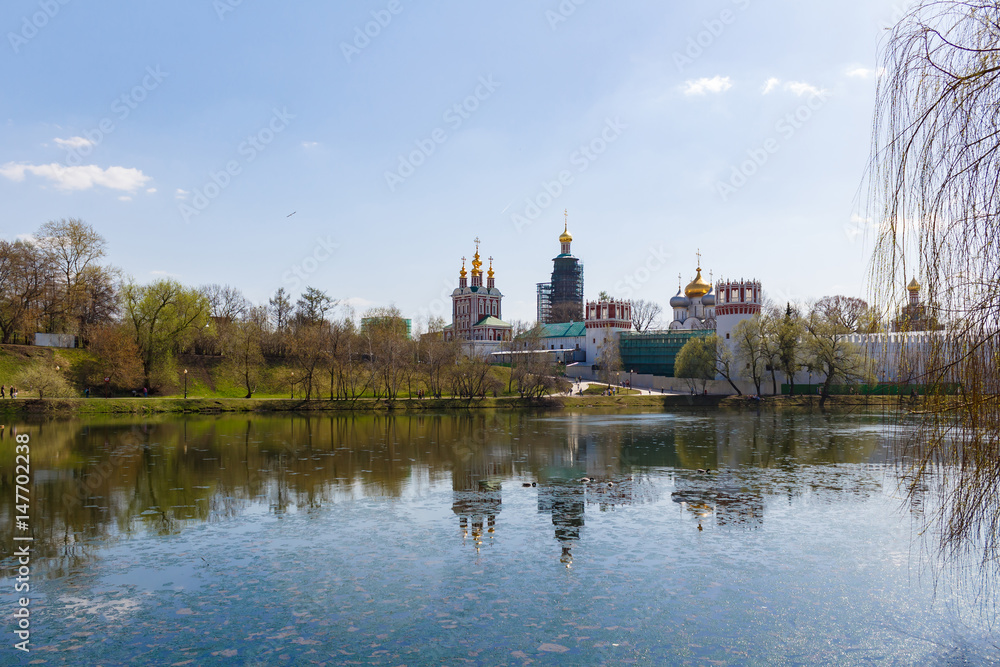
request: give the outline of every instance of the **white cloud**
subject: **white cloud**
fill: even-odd
[[[780,79],[772,77],[766,80],[761,92],[764,96],[778,89],[792,93],[797,96],[810,95],[828,95],[829,91],[825,90],[804,82],[794,81],[790,81],[782,83]]]
[[[94,145],[94,142],[83,137],[75,136],[68,139],[55,138],[54,140],[56,144],[63,148],[70,149],[77,149]]]
[[[189,192],[182,189],[178,188],[175,193],[175,198],[178,199],[184,199],[190,194]]]
[[[873,69],[862,67],[853,67],[846,70],[846,76],[853,78],[859,78],[866,79],[870,78],[874,75],[880,77],[885,73],[885,67],[880,67],[873,70]]]
[[[157,192],[157,188],[153,187],[154,188],[148,188],[146,191],[147,193],[152,194]]]
[[[821,95],[827,93],[822,89],[818,88],[810,84],[803,82],[789,81],[783,87],[797,96],[810,95]]]
[[[176,274],[161,270],[153,270],[149,272],[151,275],[164,277],[179,278],[180,276]]]
[[[128,196],[119,196],[118,199],[125,202],[132,201],[132,197]]]
[[[301,144],[303,148],[308,149],[312,149],[320,147],[320,143],[315,141],[303,141]]]
[[[710,79],[708,78],[702,78],[695,80],[689,80],[684,83],[683,94],[687,96],[702,95],[709,93],[720,93],[732,88],[732,83],[729,77],[716,76]]]
[[[94,165],[66,166],[56,163],[41,165],[8,162],[0,167],[0,175],[16,182],[23,182],[26,172],[53,181],[60,190],[87,190],[99,185],[111,189],[132,192],[144,185],[152,179],[137,169],[114,166],[104,169]]]

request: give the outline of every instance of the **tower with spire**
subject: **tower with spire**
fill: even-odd
[[[492,348],[499,348],[500,342],[510,339],[512,326],[502,320],[502,302],[503,294],[496,288],[492,257],[488,257],[489,267],[486,273],[486,284],[483,283],[483,263],[480,252],[480,239],[476,238],[474,242],[476,247],[471,264],[471,273],[466,270],[466,258],[462,257],[462,266],[459,276],[459,285],[452,293],[453,311],[451,324],[445,327],[444,332],[446,340],[460,340],[475,343],[475,347],[488,351]]]
[[[564,211],[564,232],[559,236],[560,254],[553,259],[553,269],[550,282],[537,284],[537,309],[539,322],[543,324],[584,321],[584,294],[583,265],[579,258],[573,256],[571,248],[573,237],[568,230],[568,211]]]

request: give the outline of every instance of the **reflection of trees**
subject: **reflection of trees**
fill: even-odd
[[[82,421],[44,421],[23,428],[31,434],[32,516],[36,554],[62,569],[89,559],[93,544],[140,532],[171,533],[183,530],[187,522],[229,520],[257,504],[278,513],[321,507],[362,496],[399,497],[415,486],[452,481],[453,510],[471,535],[491,536],[501,505],[501,480],[526,479],[537,481],[540,511],[552,512],[555,537],[567,546],[580,538],[587,504],[604,510],[654,500],[657,487],[649,480],[652,469],[709,467],[736,469],[748,465],[782,472],[792,461],[821,464],[870,461],[878,445],[877,430],[861,431],[805,418],[719,414],[712,419],[644,420],[617,414],[595,426],[594,416],[539,419],[531,413],[472,411],[445,415],[398,416],[379,414],[304,416],[206,416],[179,420],[167,416],[143,420],[104,418]],[[0,467],[0,541],[13,536],[13,468]],[[835,472],[814,476],[815,484],[838,484],[849,490],[858,486],[856,480],[829,481]],[[792,491],[793,483],[777,475],[762,492]],[[725,510],[734,516],[761,513],[745,504]],[[0,447],[9,450],[13,433],[0,431]]]

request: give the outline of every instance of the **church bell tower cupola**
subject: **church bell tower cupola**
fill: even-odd
[[[565,220],[564,221],[564,232],[560,235],[559,239],[561,247],[561,254],[566,255],[571,255],[571,244],[573,239],[572,235],[568,232],[568,209],[564,213]]]

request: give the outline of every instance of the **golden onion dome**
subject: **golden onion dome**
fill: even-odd
[[[570,243],[573,239],[572,235],[568,231],[568,221],[564,227],[564,232],[560,235],[559,239],[560,243]]]
[[[912,293],[920,290],[921,286],[914,277],[907,286],[906,289]]]
[[[685,287],[685,295],[689,298],[699,298],[708,293],[711,289],[711,285],[702,278],[700,271],[702,270],[698,266],[696,278]]]

